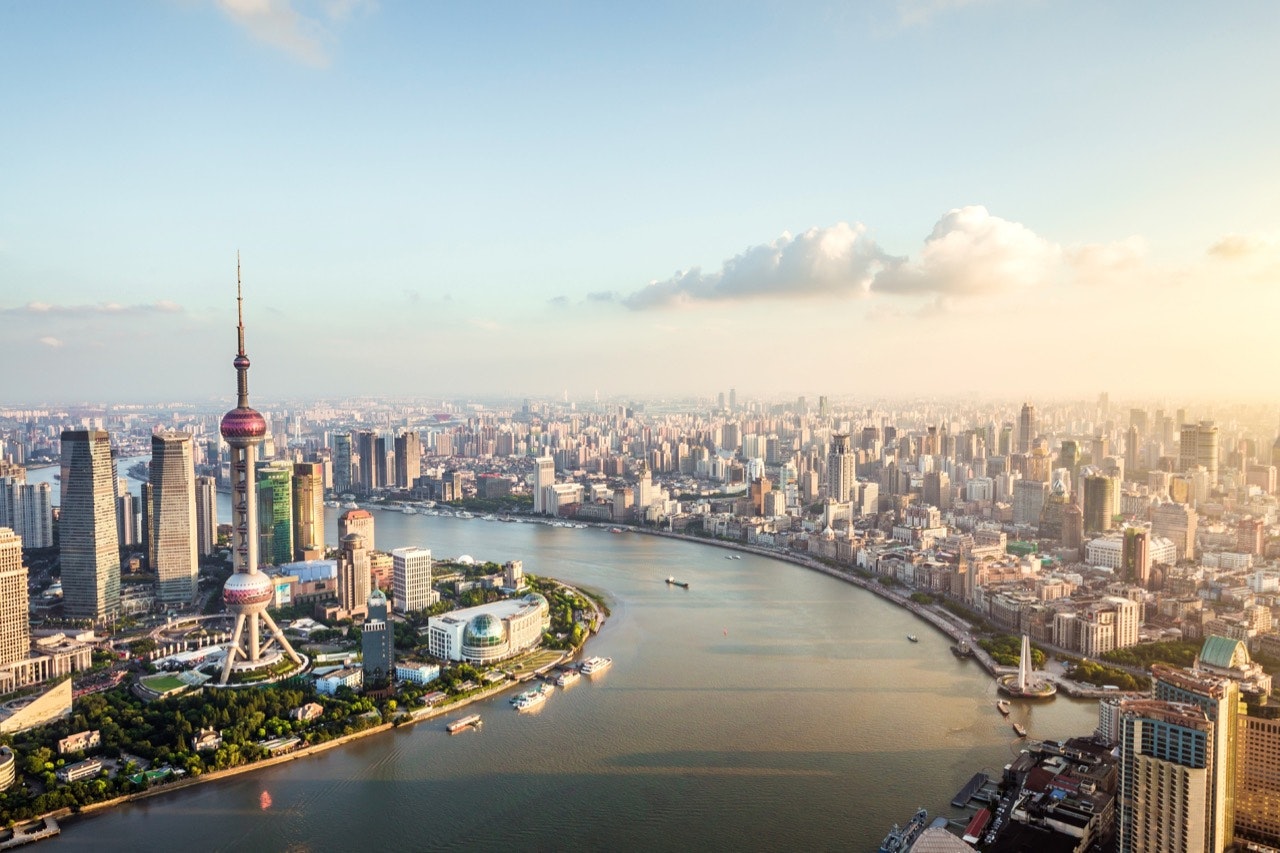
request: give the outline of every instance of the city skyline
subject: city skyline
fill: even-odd
[[[7,382],[4,401],[165,400],[216,387],[226,354],[231,254],[244,250],[248,309],[270,369],[258,378],[260,397],[357,395],[706,394],[734,384],[746,393],[892,393],[910,375],[913,393],[1186,395],[1257,396],[1271,353],[1267,321],[1279,310],[1280,222],[1270,202],[1280,185],[1271,146],[1280,118],[1256,106],[1272,100],[1280,63],[1271,50],[1280,14],[1269,4],[1248,4],[1220,17],[1191,5],[1084,9],[1065,4],[910,2],[844,6],[618,9],[507,9],[503,15],[427,6],[228,0],[83,10],[75,28],[41,7],[4,9],[0,69],[25,84],[0,90],[0,104],[21,120],[0,151],[24,167],[8,177],[0,218],[0,306],[18,347],[41,365]]]

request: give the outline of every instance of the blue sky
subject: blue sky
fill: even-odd
[[[4,400],[126,400],[230,395],[235,250],[243,257],[256,394],[659,394],[738,388],[755,393],[893,392],[1255,394],[1269,393],[1280,259],[1280,51],[1280,5],[914,0],[894,3],[444,4],[315,0],[176,0],[112,4],[38,3],[0,5],[0,157],[0,311],[28,369],[6,376]]]

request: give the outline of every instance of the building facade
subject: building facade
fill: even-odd
[[[152,529],[150,562],[157,577],[155,598],[160,605],[190,605],[196,599],[198,575],[197,520],[194,462],[191,434],[171,432],[153,434],[151,472],[152,496]]]
[[[432,565],[431,550],[411,547],[391,550],[393,563],[392,574],[393,601],[395,612],[402,615],[418,611],[435,604],[440,597],[432,588]]]
[[[115,475],[108,432],[102,430],[75,430],[62,432],[62,482],[60,544],[65,617],[76,619],[89,619],[96,622],[114,620],[120,613],[120,568],[115,499]]]

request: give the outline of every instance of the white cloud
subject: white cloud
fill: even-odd
[[[44,336],[38,339],[41,344],[54,348],[57,348],[63,346],[63,341],[55,337],[49,336]]]
[[[1045,284],[1054,278],[1062,257],[1062,249],[1020,224],[993,216],[981,205],[950,210],[935,226],[916,259],[895,263],[877,275],[872,285],[873,291],[902,294],[921,293],[972,295]]]
[[[1222,237],[1207,249],[1209,255],[1222,260],[1233,260],[1249,258],[1269,253],[1276,248],[1276,241],[1271,238],[1259,235],[1247,235],[1232,234]]]
[[[0,315],[56,316],[65,317],[81,317],[99,315],[123,315],[130,316],[157,313],[177,314],[185,312],[182,306],[169,300],[160,300],[155,303],[127,305],[114,302],[106,302],[94,304],[66,305],[58,305],[37,301],[33,301],[25,305],[9,308],[0,308]]]
[[[326,0],[309,4],[313,10],[311,14],[305,14],[296,8],[293,0],[216,0],[217,7],[230,19],[257,40],[282,50],[305,64],[320,67],[328,65],[330,52],[336,41],[333,26],[347,19],[357,9],[374,5],[366,0]]]
[[[795,237],[785,233],[770,243],[754,246],[725,261],[719,271],[707,273],[696,267],[679,273],[663,281],[655,281],[620,300],[630,308],[639,309],[693,302],[824,295],[864,295],[886,257],[860,223],[839,223],[829,228],[812,228]]]

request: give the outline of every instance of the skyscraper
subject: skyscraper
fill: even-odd
[[[49,483],[25,484],[25,471],[19,467],[14,473],[0,476],[0,527],[9,527],[21,539],[25,548],[31,549],[52,547],[52,510]]]
[[[534,510],[535,514],[548,514],[548,502],[546,498],[546,490],[555,483],[555,465],[554,458],[549,456],[542,456],[535,460],[536,467],[532,487],[533,492]]]
[[[1182,424],[1180,430],[1179,471],[1193,471],[1198,465],[1208,470],[1210,486],[1218,484],[1218,473],[1219,441],[1218,428],[1214,422],[1210,420],[1192,424]]]
[[[257,464],[257,490],[259,517],[260,549],[261,561],[278,566],[294,559],[293,527],[293,500],[292,491],[293,465],[285,460]]]
[[[224,663],[220,684],[227,685],[233,671],[258,669],[277,663],[284,654],[295,664],[303,663],[266,610],[274,598],[274,587],[270,578],[258,570],[258,542],[257,497],[254,488],[257,446],[266,435],[267,425],[262,415],[248,405],[248,373],[250,362],[245,352],[242,301],[237,261],[238,351],[233,363],[237,373],[237,406],[223,416],[220,433],[229,445],[231,458],[232,544],[234,572],[224,585],[223,599],[228,610],[236,616],[232,640]],[[264,626],[270,633],[268,637],[261,637]]]
[[[1017,441],[1017,452],[1026,454],[1030,451],[1033,440],[1038,433],[1039,427],[1035,407],[1029,403],[1024,403],[1020,413]]]
[[[293,499],[293,530],[294,558],[300,560],[322,558],[325,544],[323,464],[318,462],[303,462],[293,465],[292,495]]]
[[[1084,475],[1083,482],[1083,500],[1084,528],[1086,532],[1101,532],[1111,529],[1113,517],[1118,507],[1119,489],[1115,478],[1099,473]]]
[[[339,606],[351,617],[363,616],[366,612],[372,584],[369,550],[363,537],[358,533],[350,533],[342,537],[337,563],[337,591]]]
[[[386,684],[394,675],[394,635],[389,617],[387,598],[380,590],[374,589],[368,597],[366,605],[367,615],[362,626],[362,660],[365,686]]]
[[[436,596],[432,587],[432,563],[430,550],[410,547],[392,550],[393,566],[393,604],[396,612],[403,615],[423,609],[435,603]]]
[[[101,621],[114,620],[120,613],[120,569],[115,498],[115,487],[109,435],[105,430],[74,430],[62,432],[62,484],[60,538],[64,615],[69,618]]]
[[[158,603],[178,605],[193,603],[197,592],[198,566],[196,535],[195,475],[191,435],[187,433],[153,433],[151,470],[152,498],[152,515],[151,566],[157,577],[156,597]]]
[[[1220,839],[1215,847],[1212,804],[1212,768],[1217,757],[1214,750],[1214,724],[1199,705],[1143,699],[1120,703],[1120,755],[1117,800],[1118,853],[1144,853],[1163,850],[1172,853],[1217,853],[1223,850]]]
[[[375,520],[370,511],[359,509],[345,511],[338,519],[338,531],[339,545],[349,534],[356,533],[362,537],[365,547],[370,551],[375,550]]]
[[[847,502],[856,481],[856,457],[853,453],[849,435],[845,433],[834,433],[832,437],[832,444],[828,455],[827,476],[827,496],[838,502]]]
[[[386,443],[385,438],[372,431],[360,431],[355,434],[356,451],[360,457],[356,467],[358,473],[356,486],[363,493],[370,493],[387,485]]]
[[[414,479],[421,475],[421,457],[422,453],[420,436],[417,432],[407,431],[397,436],[395,440],[394,454],[395,464],[395,486],[400,489],[408,489],[412,487]]]
[[[351,490],[352,484],[352,459],[353,453],[351,433],[338,433],[333,436],[333,451],[332,458],[334,491],[340,494]]]
[[[23,541],[8,527],[0,527],[0,666],[8,665],[27,657],[30,652],[30,645],[27,580],[28,574],[22,558]]]
[[[117,534],[118,544],[123,548],[137,545],[137,512],[132,494],[126,491],[122,491],[116,500],[117,512]]]
[[[1198,517],[1195,510],[1184,504],[1168,501],[1157,506],[1151,511],[1153,535],[1170,539],[1174,542],[1178,559],[1194,560],[1196,555],[1196,536]]]
[[[196,531],[197,553],[201,558],[211,555],[217,542],[216,499],[216,480],[212,477],[202,476],[196,478]]]

